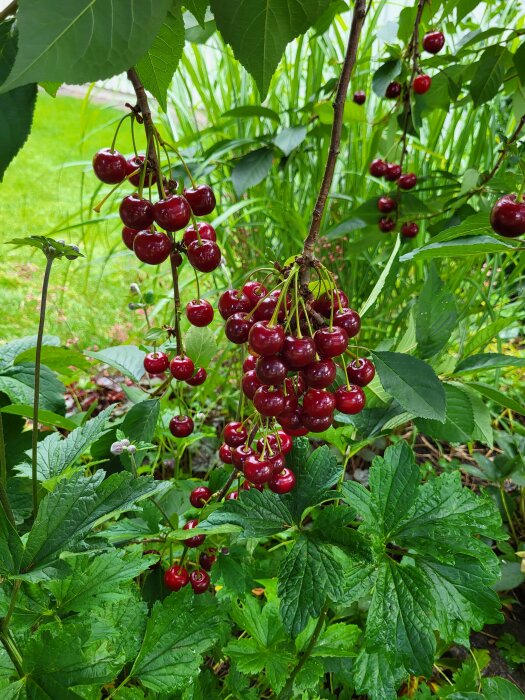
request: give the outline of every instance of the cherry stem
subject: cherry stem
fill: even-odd
[[[173,257],[170,254],[170,259],[173,283],[174,303],[174,310],[175,316],[174,321],[176,341],[177,355],[180,356],[183,354],[183,346],[180,328],[180,313],[181,315],[180,306],[180,297],[178,281],[178,271],[176,263]]]
[[[138,168],[128,175],[120,182],[115,185],[102,199],[98,204],[93,207],[94,212],[100,213],[101,208],[113,193],[122,186],[123,183],[129,181],[129,179],[135,175],[140,172],[140,168]]]
[[[194,267],[193,269],[195,277],[196,284],[197,290],[197,299],[199,300],[201,299],[200,292],[200,287],[199,280],[198,276],[197,271]]]
[[[196,187],[196,183],[192,176],[191,172],[184,159],[176,147],[172,144],[164,140],[158,134],[161,144],[166,146],[175,153],[180,162],[188,176],[190,180],[192,187],[194,188]]]
[[[116,140],[120,129],[123,123],[126,119],[132,117],[130,118],[134,119],[134,116],[132,112],[128,112],[120,119],[116,128],[115,132],[110,149],[112,153],[114,152],[115,148]]]

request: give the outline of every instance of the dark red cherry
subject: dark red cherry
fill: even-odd
[[[517,201],[517,194],[507,194],[497,200],[491,211],[490,222],[492,227],[495,232],[504,237],[513,238],[517,237],[525,233],[525,201]]]
[[[281,495],[290,492],[294,487],[296,483],[296,479],[294,473],[288,468],[284,467],[281,472],[274,473],[268,483],[269,489],[273,492]]]
[[[215,242],[208,240],[201,240],[201,243],[197,240],[190,244],[187,249],[187,254],[190,264],[196,269],[202,272],[210,272],[214,270],[220,265],[221,259],[221,252],[219,247]]]
[[[205,216],[211,213],[215,209],[216,203],[216,199],[213,191],[211,187],[205,184],[201,184],[194,188],[189,188],[184,190],[184,195],[190,205],[193,212],[196,216]]]
[[[198,569],[191,572],[189,576],[190,584],[195,594],[200,594],[205,593],[209,589],[210,583],[210,578],[207,572],[201,569]]]
[[[427,32],[423,38],[422,43],[424,50],[428,52],[433,54],[437,54],[443,47],[445,43],[445,38],[442,32],[438,31]]]
[[[148,200],[140,197],[136,194],[132,194],[125,197],[121,202],[119,209],[120,218],[125,225],[131,228],[141,230],[146,229],[154,222],[154,215],[153,204]]]
[[[352,361],[347,367],[347,371],[348,377],[351,383],[360,387],[365,387],[372,381],[375,375],[375,366],[369,359],[361,358]]]
[[[167,588],[173,591],[178,591],[189,583],[189,576],[187,571],[183,566],[174,565],[167,569],[164,575],[164,582]]]
[[[248,338],[250,346],[256,354],[264,356],[275,355],[279,353],[283,347],[285,337],[283,329],[280,325],[271,326],[268,321],[261,321],[254,323],[250,330]]]
[[[185,356],[175,356],[170,363],[170,370],[173,377],[178,380],[185,381],[189,379],[193,376],[195,369],[194,363],[189,357],[184,355]]]
[[[253,370],[255,370],[257,361],[257,356],[250,354],[246,357],[246,358],[243,363],[243,371],[246,372]]]
[[[170,261],[173,266],[178,267],[182,264],[182,257],[178,250],[173,250],[170,254]]]
[[[415,93],[420,94],[424,94],[430,89],[431,85],[431,78],[427,75],[423,74],[415,77],[412,84],[412,87]]]
[[[400,96],[402,89],[402,85],[396,81],[392,81],[387,87],[385,92],[385,96],[389,99],[396,99]]]
[[[356,104],[361,105],[365,104],[366,98],[366,93],[363,91],[355,91],[353,95],[353,100]]]
[[[344,292],[340,290],[333,290],[329,293],[325,293],[312,303],[312,308],[326,318],[329,318],[333,307],[334,311],[340,308],[348,308],[348,298]]]
[[[284,406],[283,410],[280,415],[287,413],[292,413],[296,411],[298,406],[298,398],[294,392],[290,391],[285,387],[284,393]]]
[[[270,320],[273,315],[281,294],[280,290],[275,290],[260,300],[254,308],[253,316],[256,321],[263,320]],[[278,323],[284,323],[286,316],[286,309],[291,308],[291,299],[288,294],[286,301],[280,303],[277,317]]]
[[[268,417],[274,417],[279,415],[284,409],[284,397],[282,389],[272,389],[269,387],[263,385],[257,389],[253,398],[253,402],[256,409],[261,415]]]
[[[178,415],[171,418],[169,425],[169,429],[172,435],[177,438],[184,438],[189,436],[193,432],[194,426],[193,420],[190,417],[182,415]]]
[[[346,332],[349,338],[355,337],[359,333],[361,326],[361,320],[359,314],[355,311],[351,309],[342,309],[344,310],[334,312],[334,324],[344,329]]]
[[[245,462],[246,458],[256,453],[252,448],[245,444],[236,447],[232,451],[232,462],[236,469],[242,470]]]
[[[401,166],[397,164],[392,163],[388,163],[386,166],[385,179],[389,181],[394,181],[398,180],[402,172]]]
[[[377,177],[384,177],[386,173],[387,169],[387,163],[381,159],[375,159],[370,163],[369,167],[369,171],[372,176]]]
[[[141,172],[144,166],[145,156],[141,154],[139,155],[134,155],[126,160],[126,174],[130,183],[135,187],[140,187]],[[157,174],[148,166],[144,181],[144,187],[148,187],[154,184],[157,180]],[[140,172],[135,172],[138,168]]]
[[[199,534],[184,540],[185,546],[192,548],[200,546],[205,540],[205,535]],[[193,529],[197,527],[199,523],[198,519],[189,519],[183,527],[184,530],[189,530]]]
[[[303,428],[302,417],[303,414],[301,406],[296,411],[292,413],[281,414],[278,418],[279,423],[287,434],[295,436],[304,435],[307,431],[302,433]]]
[[[93,169],[98,179],[107,184],[116,184],[122,181],[126,175],[126,159],[120,152],[115,149],[105,148],[98,151],[93,157]]]
[[[165,353],[161,352],[154,352],[146,354],[144,361],[144,367],[145,371],[149,373],[154,375],[161,374],[168,369],[169,365],[169,358]]]
[[[231,316],[236,313],[243,312],[248,312],[253,308],[250,299],[242,292],[236,289],[227,289],[220,297],[218,303],[218,309],[223,319],[227,320]]]
[[[232,454],[231,447],[226,444],[222,444],[219,449],[219,457],[222,462],[226,464],[232,464]]]
[[[157,265],[165,261],[169,256],[172,249],[172,243],[170,239],[164,232],[158,231],[151,231],[147,229],[138,232],[134,238],[133,250],[138,259],[143,262],[152,265]]]
[[[276,435],[271,433],[266,436],[266,440],[262,437],[257,440],[257,449],[260,454],[265,447],[272,453],[278,453],[287,454],[291,451],[293,444],[292,439],[283,431],[278,431]]]
[[[314,335],[315,344],[320,355],[325,358],[330,357],[335,357],[341,355],[346,349],[348,345],[348,336],[345,330],[337,326],[333,326],[333,328],[322,328],[317,330]]]
[[[186,309],[186,315],[189,321],[193,326],[202,327],[209,325],[212,321],[214,316],[214,311],[212,305],[206,300],[200,299],[198,300],[194,299],[187,304]]]
[[[335,398],[333,394],[323,389],[310,388],[305,394],[303,398],[303,419],[305,414],[317,418],[323,418],[331,415],[335,408]]]
[[[281,471],[286,465],[286,459],[283,453],[278,452],[268,457],[271,464],[272,468],[274,474]]]
[[[268,482],[272,476],[273,470],[271,462],[267,459],[261,459],[260,455],[254,454],[249,456],[244,460],[243,471],[246,479],[250,482],[257,485],[263,484]]]
[[[282,352],[282,357],[289,370],[298,370],[310,364],[315,359],[316,353],[316,346],[313,338],[306,336],[300,338],[289,335],[285,337]]]
[[[256,373],[258,378],[262,384],[273,385],[281,385],[287,374],[288,369],[286,365],[279,356],[268,356],[266,357],[261,357],[257,360]]]
[[[257,390],[263,384],[260,380],[257,375],[256,370],[249,370],[243,374],[242,381],[242,389],[244,394],[251,400],[252,400]]]
[[[333,421],[333,416],[331,413],[329,416],[321,417],[317,417],[309,415],[310,414],[303,413],[302,419],[303,425],[306,430],[310,432],[322,432],[328,429],[332,425]]]
[[[413,238],[417,235],[419,231],[419,227],[417,223],[413,222],[404,222],[402,225],[400,230],[403,237],[406,238]]]
[[[225,425],[223,432],[224,442],[231,447],[236,447],[244,444],[248,437],[248,433],[246,427],[241,423],[237,421],[231,421]]]
[[[235,491],[232,491],[226,495],[225,500],[238,500],[239,496],[239,494],[237,490],[233,490]]]
[[[186,227],[190,219],[191,214],[191,210],[190,206],[185,198],[179,195],[174,194],[168,196],[164,199],[157,201],[154,205],[154,214],[156,223],[162,228],[168,231],[173,232],[181,230]]]
[[[194,489],[190,494],[189,498],[191,505],[195,508],[203,508],[212,496],[212,490],[205,486],[199,486]]]
[[[362,411],[366,402],[366,398],[364,393],[360,387],[356,386],[352,386],[348,387],[343,385],[337,389],[335,393],[336,405],[337,410],[345,414],[356,414]]]
[[[268,290],[259,282],[255,280],[250,281],[246,282],[241,291],[247,296],[251,303],[252,308],[256,306],[258,302],[268,294]]]
[[[207,375],[205,368],[201,367],[195,371],[192,377],[186,380],[186,383],[191,386],[200,386],[206,381]]]
[[[191,243],[196,242],[199,238],[202,240],[216,241],[216,233],[214,228],[210,224],[203,222],[198,222],[196,231],[193,225],[187,227],[183,235],[183,241],[186,247],[189,247]]]
[[[417,176],[413,173],[406,173],[408,174],[403,174],[399,177],[398,182],[399,187],[404,190],[408,190],[413,188],[417,182]]]
[[[242,344],[248,341],[250,330],[254,324],[253,319],[244,312],[239,312],[231,315],[227,320],[225,326],[225,336],[232,342],[238,344]]]
[[[378,225],[379,229],[383,232],[390,232],[394,230],[396,225],[395,221],[390,217],[383,217],[379,220]]]
[[[327,358],[312,362],[304,370],[304,376],[308,386],[317,389],[324,389],[332,384],[336,376],[336,366],[332,359]]]
[[[131,250],[133,250],[133,244],[135,236],[139,233],[139,230],[131,228],[124,226],[122,230],[122,239],[125,245]]]
[[[199,558],[199,565],[206,571],[210,571],[217,559],[216,554],[216,548],[211,547],[200,553]]]
[[[378,199],[377,203],[377,207],[380,212],[385,213],[389,213],[393,211],[397,208],[397,204],[395,200],[387,196],[383,196]]]

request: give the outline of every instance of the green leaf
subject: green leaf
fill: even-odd
[[[516,51],[513,58],[514,65],[519,76],[520,83],[525,86],[525,43],[522,43]]]
[[[518,413],[521,415],[525,415],[525,406],[519,403],[510,397],[488,385],[477,382],[468,382],[467,385],[472,388],[483,396],[502,406]]]
[[[195,18],[203,28],[205,24],[206,12],[209,5],[209,0],[184,0],[184,6]]]
[[[424,246],[412,250],[400,257],[400,262],[407,262],[413,260],[417,260],[430,259],[442,257],[459,257],[508,251],[514,247],[510,244],[502,241],[490,236],[473,236],[466,238],[460,238],[440,243],[430,243]]]
[[[477,330],[468,341],[463,348],[463,354],[466,356],[473,354],[478,350],[484,349],[486,345],[504,329],[519,321],[516,317],[501,317]]]
[[[454,370],[454,374],[469,372],[482,371],[492,369],[496,369],[504,367],[525,367],[525,359],[508,355],[496,353],[483,353],[468,357],[461,361]]]
[[[245,155],[237,161],[231,173],[231,177],[234,188],[238,198],[250,188],[260,183],[268,174],[272,168],[274,153],[271,149],[264,147]]]
[[[64,258],[73,260],[79,257],[85,257],[80,252],[76,246],[44,236],[33,235],[21,238],[17,238],[7,241],[8,245],[13,245],[17,248],[22,247],[28,247],[35,248],[42,251],[47,257],[58,258]]]
[[[133,66],[146,51],[157,34],[167,13],[171,0],[24,0],[17,13],[17,24],[19,33],[18,51],[12,71],[2,87],[2,92],[18,86],[42,81],[61,82],[79,84],[107,78],[122,72]]]
[[[285,500],[295,521],[299,523],[306,508],[322,502],[328,490],[336,484],[341,474],[341,466],[337,463],[337,459],[332,451],[325,445],[314,450],[305,461],[297,461],[293,454],[287,463],[291,463],[297,480],[292,494]]]
[[[37,342],[37,336],[27,336],[10,341],[0,346],[0,371],[7,367],[13,365],[18,357],[27,350],[31,348],[36,348]],[[60,339],[56,336],[44,335],[42,339],[42,344],[43,348],[49,346],[60,346]]]
[[[48,346],[43,346],[41,354],[41,363],[62,376],[69,377],[75,375],[70,366],[86,372],[91,371],[91,364],[82,353],[71,348]],[[34,363],[36,359],[36,346],[28,349],[16,356],[15,364],[19,364],[25,362],[30,362]]]
[[[77,426],[75,422],[51,411],[39,410],[38,413],[38,423],[50,426],[58,427],[68,431],[74,430]],[[21,405],[15,404],[3,407],[0,411],[1,413],[5,414],[21,416],[27,418],[32,419],[33,415],[33,407],[28,405]]]
[[[398,697],[396,690],[405,676],[407,675],[403,668],[398,666],[393,657],[383,653],[369,653],[363,649],[356,660],[354,674],[356,691],[362,694],[367,694],[370,700],[393,700]]]
[[[454,295],[446,289],[437,274],[435,267],[431,265],[428,276],[422,289],[415,310],[415,323],[418,348],[423,358],[429,358],[436,354],[445,347],[457,322],[458,317],[456,304]]]
[[[397,235],[395,243],[389,258],[370,294],[360,309],[359,314],[361,317],[373,306],[383,289],[391,269],[394,263],[397,259],[397,254],[401,244],[401,237]]]
[[[185,589],[170,595],[161,603],[155,603],[148,622],[142,646],[129,674],[131,678],[137,678],[144,686],[158,693],[171,693],[182,688],[198,674],[203,655],[219,638],[223,617],[218,607],[217,600],[210,596],[194,596],[189,586]]]
[[[209,327],[200,327],[192,326],[184,336],[184,346],[187,354],[193,361],[196,367],[207,367],[217,351],[217,343],[214,335]]]
[[[500,91],[506,68],[511,55],[505,47],[496,45],[486,48],[480,59],[475,65],[475,71],[470,84],[469,89],[475,108],[490,100]]]
[[[34,400],[35,368],[34,363],[22,363],[17,365],[7,366],[2,369],[0,375],[0,393],[5,393],[13,404],[32,405]],[[65,413],[64,395],[65,387],[56,377],[54,373],[45,366],[41,366],[40,373],[40,408],[56,413]]]
[[[295,638],[307,625],[309,618],[317,618],[328,598],[335,601],[342,595],[342,567],[333,554],[330,546],[319,544],[304,535],[301,535],[283,561],[279,571],[279,581],[278,592],[281,602],[281,614],[285,628]]]
[[[23,554],[23,544],[15,528],[7,518],[3,508],[4,507],[0,507],[0,575],[5,576],[18,573]]]
[[[244,105],[232,109],[225,112],[220,116],[225,117],[231,117],[240,118],[251,117],[259,119],[260,118],[268,118],[280,124],[281,120],[279,114],[273,110],[259,105]]]
[[[438,421],[419,418],[415,422],[419,430],[425,434],[436,439],[456,443],[464,443],[471,440],[475,427],[473,406],[469,395],[458,386],[448,383],[444,385],[446,397],[446,418],[444,423]]]
[[[167,92],[183,52],[185,41],[185,33],[181,7],[178,3],[172,5],[153,43],[148,50],[140,59],[136,65],[137,71],[145,87],[158,101],[163,110],[167,112]]]
[[[307,135],[307,130],[306,126],[295,126],[297,127],[284,128],[273,138],[272,143],[283,152],[285,156],[289,156],[292,152],[302,144]]]
[[[445,394],[444,387],[431,367],[423,361],[406,354],[384,351],[377,351],[373,353],[378,374],[383,387],[405,410],[418,417],[429,418],[444,422],[446,413]]]
[[[372,88],[374,92],[378,97],[383,98],[385,97],[385,92],[388,84],[398,77],[401,71],[402,65],[401,61],[397,59],[393,59],[386,62],[377,69],[373,75],[372,80]]]
[[[487,700],[525,700],[525,694],[518,689],[515,685],[505,678],[497,677],[486,677],[481,679],[482,690]]]
[[[311,652],[311,656],[318,657],[346,658],[356,655],[356,648],[357,642],[361,634],[360,628],[356,625],[344,623],[336,623],[331,625],[323,631]]]
[[[311,27],[331,3],[331,0],[238,0],[233,4],[225,3],[220,0],[211,0],[211,7],[218,27],[225,41],[231,45],[235,56],[253,77],[257,84],[262,102],[266,95],[273,75],[288,43]]]
[[[121,372],[127,377],[137,382],[141,379],[144,374],[144,360],[146,353],[141,350],[137,347],[132,345],[123,345],[110,347],[99,351],[86,351],[85,354],[98,360]]]
[[[127,438],[135,442],[150,442],[154,435],[160,411],[160,401],[157,399],[148,399],[134,405],[126,415],[125,419],[119,427]]]

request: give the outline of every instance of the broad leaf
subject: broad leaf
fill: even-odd
[[[483,53],[476,65],[476,69],[472,78],[469,89],[475,108],[490,100],[500,91],[506,68],[511,58],[511,54],[505,47],[496,45],[487,48]]]
[[[109,366],[116,369],[121,372],[126,376],[137,382],[141,379],[144,374],[144,358],[146,353],[142,351],[137,347],[132,345],[124,345],[120,346],[115,346],[98,351],[86,351],[86,355],[92,357]]]
[[[356,660],[354,674],[356,691],[362,694],[368,694],[369,700],[394,700],[397,696],[396,690],[407,673],[395,661],[393,657],[382,652],[378,653],[369,653],[363,649]]]
[[[217,351],[217,343],[214,335],[209,327],[200,327],[192,326],[184,336],[184,346],[187,354],[193,361],[196,367],[207,367],[210,363]]]
[[[500,368],[505,367],[525,367],[525,359],[508,355],[496,353],[483,353],[469,357],[461,361],[456,367],[454,371],[455,374],[469,372],[473,372]]]
[[[15,528],[7,518],[2,506],[0,506],[0,575],[7,576],[18,572],[23,554],[23,544]]]
[[[296,486],[291,494],[285,500],[296,522],[300,522],[306,508],[322,502],[326,497],[328,490],[335,486],[341,474],[341,468],[333,452],[325,445],[314,450],[305,461],[295,458],[293,452],[289,461],[294,462],[292,467],[297,479]]]
[[[6,367],[14,364],[16,359],[24,352],[32,348],[36,348],[37,342],[37,335],[14,339],[0,346],[0,371]],[[60,340],[57,336],[43,335],[42,342],[43,347],[51,346],[56,347],[60,345]]]
[[[281,120],[279,114],[273,110],[259,105],[244,105],[232,109],[225,112],[220,116],[225,117],[232,117],[239,118],[250,117],[258,119],[261,118],[267,118],[279,123]]]
[[[393,59],[388,61],[380,66],[373,75],[372,80],[372,88],[376,95],[381,98],[384,98],[386,89],[389,83],[393,81],[398,76],[401,71],[402,65],[401,61],[397,59]]]
[[[466,238],[458,238],[454,240],[441,243],[430,243],[421,247],[412,250],[399,258],[401,262],[416,260],[430,259],[442,257],[461,257],[475,255],[482,255],[513,250],[514,245],[495,238],[491,236],[486,235],[484,236],[474,236]]]
[[[16,365],[6,366],[0,372],[0,393],[5,393],[13,404],[32,405],[34,400],[35,368],[34,363],[21,363]],[[43,365],[40,369],[40,407],[51,412],[60,414],[65,412],[64,394],[65,388],[50,369]]]
[[[238,198],[250,188],[258,184],[265,178],[272,168],[274,154],[271,149],[264,147],[244,155],[241,159],[237,161],[232,171],[231,176],[232,182]]]
[[[209,0],[184,0],[184,6],[195,18],[199,23],[203,27],[205,23],[206,13],[209,3]]]
[[[323,631],[311,652],[311,656],[316,657],[347,658],[355,655],[357,642],[361,634],[360,628],[356,625],[344,623],[336,623],[331,625]]]
[[[289,156],[292,152],[302,144],[306,137],[307,133],[307,128],[304,126],[297,126],[283,129],[273,138],[273,144],[283,152],[285,156]]]
[[[510,397],[488,385],[477,382],[468,382],[467,386],[475,389],[478,393],[492,401],[502,406],[518,413],[521,415],[525,415],[525,406],[519,403]]]
[[[456,304],[454,295],[446,289],[437,274],[435,267],[431,265],[429,274],[420,294],[415,310],[415,317],[416,337],[420,353],[423,358],[431,357],[443,349],[449,340],[458,318]]]
[[[469,395],[460,386],[448,383],[444,385],[446,397],[446,418],[444,423],[439,421],[421,418],[417,419],[415,422],[419,430],[423,433],[438,440],[446,441],[454,443],[463,443],[471,441],[475,427],[473,404]]]

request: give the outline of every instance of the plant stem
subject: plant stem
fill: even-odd
[[[8,498],[6,489],[7,477],[7,465],[5,449],[5,441],[3,427],[3,418],[0,412],[0,503],[6,516],[14,528],[15,526],[15,521]]]
[[[25,675],[22,668],[22,658],[10,633],[0,632],[0,641],[4,647],[14,666],[20,679]]]
[[[32,488],[33,516],[35,519],[38,509],[38,491],[37,468],[38,426],[39,395],[40,387],[41,354],[49,281],[54,255],[48,254],[44,276],[41,297],[39,324],[35,360],[35,374],[32,433]]]
[[[224,485],[217,494],[213,494],[217,501],[221,501],[224,497],[240,472],[238,469],[234,468],[225,484]]]
[[[2,622],[2,629],[5,634],[7,634],[8,629],[10,622],[16,603],[17,596],[21,586],[21,580],[15,580],[13,584],[13,588],[11,596],[10,604],[6,615]]]
[[[171,269],[172,273],[173,285],[174,307],[174,322],[177,352],[178,356],[183,354],[183,346],[180,325],[180,316],[181,312],[180,309],[181,305],[180,300],[180,296],[178,280],[178,268],[173,256],[170,256]]]

